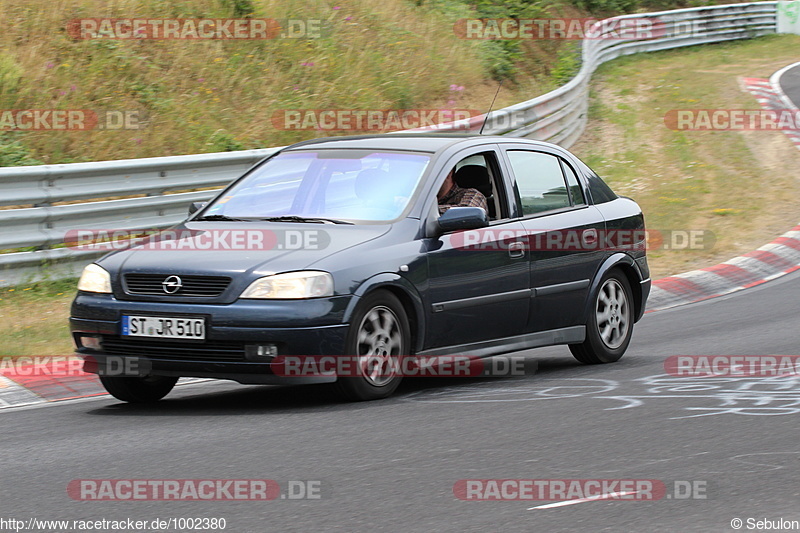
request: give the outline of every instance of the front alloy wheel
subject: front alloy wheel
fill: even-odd
[[[407,316],[401,303],[394,295],[386,291],[377,291],[365,297],[353,317],[346,344],[346,356],[354,357],[360,376],[352,377],[339,377],[335,386],[341,394],[352,400],[370,400],[384,398],[393,393],[403,378],[398,373],[403,356],[408,352],[410,333]]]

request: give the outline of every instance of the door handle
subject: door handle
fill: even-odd
[[[524,257],[525,251],[524,243],[519,241],[515,241],[508,245],[508,252],[509,256],[513,258],[517,258]]]

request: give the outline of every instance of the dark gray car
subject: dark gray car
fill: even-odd
[[[504,137],[402,134],[318,139],[289,146],[256,165],[205,205],[195,206],[189,219],[165,236],[112,253],[86,268],[72,307],[70,325],[86,370],[99,373],[107,390],[122,401],[158,401],[184,376],[230,379],[243,383],[292,383],[331,382],[349,398],[362,400],[386,397],[396,389],[403,375],[384,371],[402,357],[465,355],[479,358],[546,345],[567,344],[575,357],[586,364],[618,361],[630,342],[634,323],[642,317],[650,287],[642,212],[634,201],[617,195],[592,171],[568,151],[548,143]],[[349,356],[372,365],[356,375],[310,375],[289,378],[276,365],[288,356]],[[454,207],[439,215],[437,193],[451,170],[459,187],[480,190],[489,207]],[[235,247],[230,240],[243,233]]]

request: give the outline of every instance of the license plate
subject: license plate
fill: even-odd
[[[129,336],[184,339],[201,340],[205,339],[205,318],[132,316],[124,315],[122,319],[122,336]]]

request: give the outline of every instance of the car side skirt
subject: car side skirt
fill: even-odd
[[[563,328],[473,343],[436,348],[422,351],[417,355],[430,356],[453,355],[465,355],[483,358],[528,349],[554,345],[580,343],[586,339],[586,325],[580,325]]]

